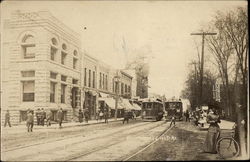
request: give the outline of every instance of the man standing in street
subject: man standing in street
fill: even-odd
[[[104,110],[104,115],[105,123],[108,123],[109,113],[107,109]]]
[[[51,110],[49,110],[46,116],[47,120],[46,123],[48,128],[49,125],[50,126],[51,126],[52,114]]]
[[[5,121],[4,126],[5,128],[8,122],[9,127],[11,127],[10,120],[10,116],[9,111],[8,109],[5,115]]]
[[[86,123],[88,123],[89,117],[89,113],[88,108],[84,111],[84,115]]]
[[[129,118],[129,114],[127,110],[125,110],[124,114],[123,125],[126,120],[128,124]]]
[[[42,107],[41,112],[41,116],[40,121],[41,119],[41,125],[44,126],[44,122],[46,118],[46,113]]]
[[[37,125],[41,125],[41,113],[40,108],[38,108],[36,114],[37,121]]]
[[[186,123],[188,120],[190,123],[189,111],[187,110],[185,114],[186,119]]]
[[[26,125],[27,123],[28,132],[32,132],[34,121],[34,116],[32,111],[30,110],[28,110],[27,121]]]
[[[60,130],[62,127],[63,113],[62,108],[60,108],[57,113],[57,118],[59,125]]]
[[[83,111],[82,113],[81,109],[79,109],[79,117],[78,115],[79,119],[79,122],[82,123],[83,121]]]
[[[173,123],[175,127],[176,114],[176,111],[174,109],[171,119],[170,128],[172,125]]]

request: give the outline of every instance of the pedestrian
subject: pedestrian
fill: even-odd
[[[63,114],[62,108],[60,108],[57,113],[57,119],[59,124],[59,128],[62,128]]]
[[[220,135],[220,128],[218,124],[219,122],[220,124],[220,118],[215,109],[210,109],[207,118],[207,123],[211,124],[210,125],[208,129],[208,132],[205,140],[204,147],[204,152],[215,153],[216,153],[216,144],[218,139]]]
[[[8,109],[5,115],[5,121],[4,126],[5,128],[8,122],[9,127],[11,127],[10,120],[10,114]]]
[[[125,110],[124,114],[123,125],[126,120],[128,124],[129,120],[129,114],[127,110]]]
[[[187,121],[190,122],[190,120],[189,111],[187,110],[185,114],[186,119],[186,123]]]
[[[95,117],[98,123],[99,119],[99,116],[100,110],[98,109],[96,113]]]
[[[50,126],[51,126],[52,114],[51,110],[49,110],[46,116],[46,118],[47,122],[46,120],[47,127]]]
[[[132,114],[133,116],[133,120],[136,120],[136,114],[133,110]]]
[[[37,121],[37,125],[41,125],[41,113],[40,108],[38,108],[36,114]]]
[[[102,121],[104,114],[102,110],[100,110],[99,114],[99,118],[101,122]]]
[[[27,120],[27,124],[26,122],[28,132],[32,132],[33,131],[34,119],[33,111],[29,110],[28,109]]]
[[[142,118],[143,120],[146,115],[146,111],[143,111],[142,116]]]
[[[85,122],[88,123],[89,118],[89,114],[88,107],[84,112]]]
[[[108,123],[109,113],[107,109],[105,110],[104,111],[104,115],[105,123]]]
[[[83,121],[83,113],[81,109],[79,109],[79,113],[78,118],[79,116],[79,122],[82,123]]]
[[[41,111],[40,120],[42,126],[44,126],[44,122],[46,118],[46,113],[42,107]]]
[[[171,121],[170,126],[171,127],[173,123],[175,127],[176,114],[176,112],[174,111],[171,117]]]

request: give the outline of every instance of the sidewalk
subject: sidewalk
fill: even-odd
[[[73,127],[77,127],[89,125],[99,124],[104,123],[105,120],[104,119],[101,121],[93,120],[89,120],[87,124],[84,120],[82,123],[76,122],[68,122],[62,123],[62,129],[67,128]],[[10,127],[6,126],[7,127],[1,126],[2,127],[1,131],[9,134],[11,133],[12,134],[22,132],[26,132],[27,130],[27,128],[25,124],[22,124],[18,125]],[[50,124],[52,125],[47,127],[47,125],[41,126],[39,124],[39,126],[35,124],[33,128],[33,130],[37,132],[38,131],[46,131],[50,130],[59,129],[59,127],[58,123],[54,123],[56,124]],[[115,119],[111,118],[113,119],[109,119],[108,122],[116,122]],[[117,118],[117,121],[121,121],[124,119],[122,118]]]
[[[229,121],[225,120],[221,120],[221,123],[218,123],[220,127],[220,129],[232,129],[234,124],[234,122]],[[201,130],[207,130],[209,126],[209,124],[207,123],[205,123],[204,127],[198,126]]]

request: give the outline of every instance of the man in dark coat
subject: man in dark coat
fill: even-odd
[[[46,118],[46,113],[42,107],[41,111],[41,115],[40,122],[41,120],[41,125],[44,126],[44,122]]]
[[[62,108],[60,108],[57,113],[57,119],[59,124],[59,128],[62,128],[63,114]]]
[[[173,110],[171,117],[171,121],[170,126],[171,127],[173,123],[175,127],[176,115],[176,110]]]
[[[47,119],[46,124],[47,122],[47,127],[50,126],[51,126],[52,114],[51,110],[49,110],[46,116]]]
[[[186,119],[186,123],[188,120],[190,123],[189,111],[187,110],[185,114]]]
[[[104,115],[105,123],[108,123],[109,113],[107,109],[104,110]]]
[[[41,125],[41,113],[40,108],[38,108],[36,114],[37,121],[37,125]]]
[[[128,124],[129,120],[129,112],[125,110],[124,114],[123,125],[126,120]]]
[[[89,117],[89,112],[87,108],[84,112],[84,115],[86,123],[88,123]]]
[[[8,109],[5,115],[5,121],[4,126],[5,128],[8,122],[9,127],[11,127],[10,120],[10,116],[9,111]]]
[[[34,123],[34,118],[33,111],[29,110],[27,116],[27,121],[26,125],[27,123],[28,132],[32,132],[33,127]]]
[[[78,115],[79,119],[79,122],[82,123],[83,121],[83,111],[82,113],[81,109],[79,109],[79,117]]]

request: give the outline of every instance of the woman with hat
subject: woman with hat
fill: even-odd
[[[220,119],[219,115],[218,115],[216,110],[213,108],[214,109],[209,109],[209,112],[207,116],[207,123],[210,124],[206,138],[204,146],[204,152],[215,153],[216,153],[216,144],[218,139],[220,135],[220,128],[218,124],[219,122],[220,124]]]

